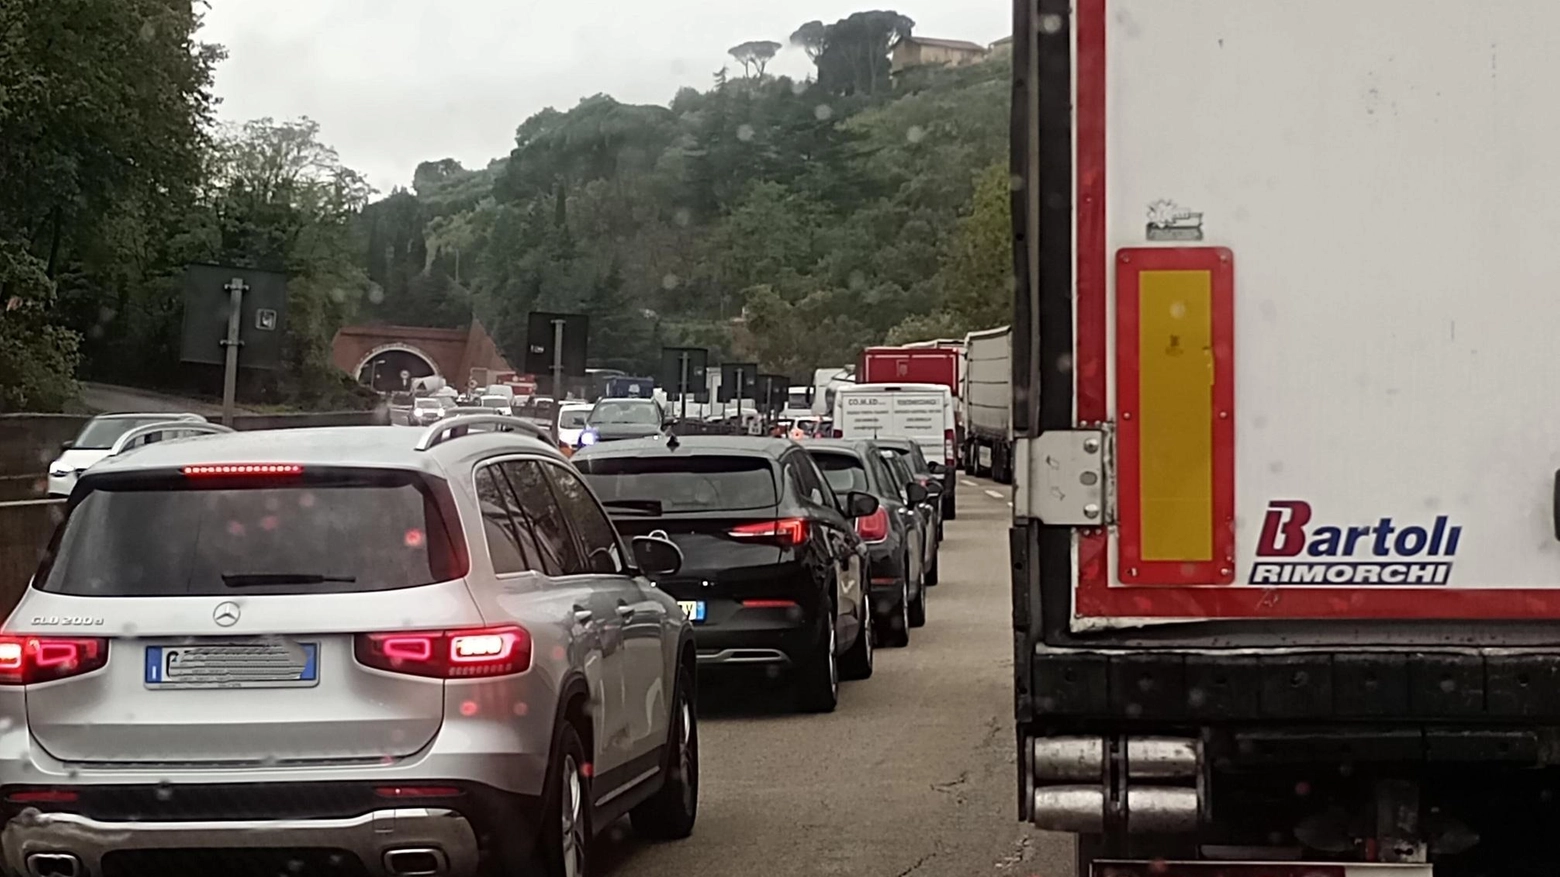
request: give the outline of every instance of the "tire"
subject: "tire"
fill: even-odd
[[[926,625],[926,604],[925,583],[923,579],[922,587],[918,591],[917,595],[910,600],[907,615],[908,624],[912,628],[920,628]]]
[[[870,678],[873,672],[874,651],[873,646],[874,633],[870,610],[864,606],[866,616],[861,620],[856,640],[840,661],[840,678],[851,680],[862,680]]]
[[[931,565],[924,578],[924,587],[934,587],[939,583],[940,551],[936,551],[934,555]]]
[[[884,647],[897,648],[908,647],[910,638],[909,593],[908,581],[902,585],[901,597],[895,614],[883,622],[880,629],[880,638]]]
[[[566,877],[589,874],[590,845],[592,838],[590,781],[583,771],[589,760],[579,734],[570,723],[562,722],[553,742],[552,759],[548,774],[539,847],[540,873],[549,877]],[[571,856],[574,864],[570,870]]]
[[[957,515],[956,500],[951,492],[946,494],[942,501],[943,519],[946,521],[957,520]]]
[[[645,838],[655,840],[678,840],[691,836],[697,816],[699,783],[698,738],[696,705],[693,695],[695,678],[685,669],[679,669],[670,726],[667,760],[663,768],[665,779],[662,789],[630,811],[630,821],[636,833]]]
[[[825,631],[814,648],[813,653],[799,669],[794,685],[795,699],[800,710],[813,713],[827,713],[835,711],[838,702],[839,670],[835,649],[837,640],[835,612],[831,604],[825,603]]]

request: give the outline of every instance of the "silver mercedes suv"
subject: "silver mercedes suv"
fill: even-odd
[[[585,873],[593,832],[628,812],[637,831],[654,838],[683,838],[693,830],[699,786],[692,628],[676,603],[645,577],[675,573],[682,555],[664,539],[635,538],[629,552],[591,491],[539,429],[513,418],[479,413],[447,419],[428,428],[358,427],[214,433],[125,449],[82,474],[42,566],[0,633],[0,794],[4,867],[33,877],[239,873],[233,863],[281,874],[473,875]]]

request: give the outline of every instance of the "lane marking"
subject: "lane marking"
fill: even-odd
[[[990,489],[987,489],[983,491],[992,498],[1001,500],[1005,498],[1004,494],[999,491]]]
[[[960,483],[965,486],[970,487],[977,487],[978,485],[975,481],[965,478],[964,479],[960,479]]]

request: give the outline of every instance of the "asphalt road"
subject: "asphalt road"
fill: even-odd
[[[765,690],[704,689],[701,710],[701,799],[697,827],[689,840],[656,845],[639,841],[625,824],[609,829],[597,852],[597,873],[609,877],[717,877],[770,874],[870,877],[1066,877],[1073,871],[1071,837],[1038,832],[1016,821],[1007,535],[1010,511],[1006,487],[966,478],[959,487],[959,518],[947,525],[941,560],[941,584],[929,592],[927,627],[913,631],[908,649],[879,649],[872,679],[845,683],[838,711],[829,715],[791,715]]]

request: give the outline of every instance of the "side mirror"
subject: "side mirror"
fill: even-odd
[[[928,501],[930,494],[927,487],[913,481],[906,484],[905,489],[906,496],[908,501],[913,504],[920,504]]]
[[[945,463],[935,462],[929,462],[928,464],[931,474],[941,477],[947,474],[948,468]]]
[[[67,440],[61,443],[61,449],[63,451],[68,450],[74,447],[76,443],[75,440]]]
[[[939,498],[945,491],[944,485],[940,481],[932,480],[923,485],[923,488],[930,498]]]
[[[859,518],[869,516],[876,512],[879,507],[879,500],[870,494],[857,491],[851,491],[846,495],[845,512],[846,516],[852,518]]]
[[[683,555],[679,547],[669,540],[651,536],[637,536],[632,539],[632,547],[637,565],[642,572],[650,576],[661,576],[674,575],[681,569],[683,562]]]

